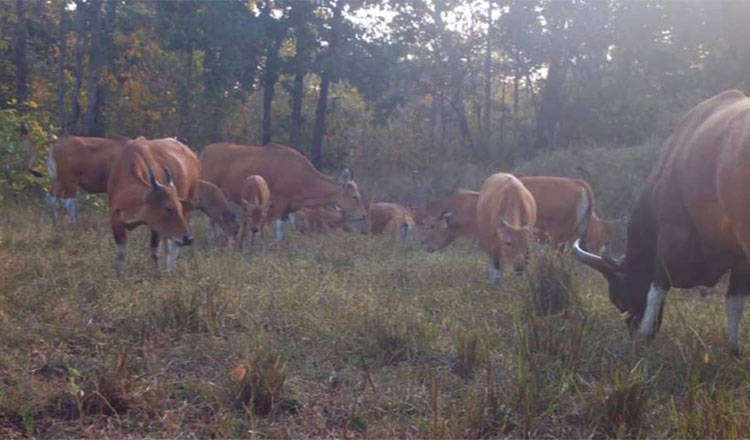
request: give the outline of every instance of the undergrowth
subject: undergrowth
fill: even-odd
[[[468,243],[430,255],[414,244],[373,237],[336,233],[323,236],[303,236],[291,231],[287,243],[276,244],[268,236],[262,248],[231,254],[210,243],[206,219],[193,218],[196,246],[183,250],[176,274],[157,274],[148,255],[148,232],[144,229],[134,230],[125,277],[118,279],[114,272],[115,253],[105,213],[84,209],[81,226],[52,228],[41,207],[9,203],[0,216],[0,437],[373,437],[377,438],[604,437],[639,437],[720,438],[749,436],[750,380],[743,362],[727,355],[722,297],[670,292],[661,331],[650,345],[631,342],[621,317],[607,297],[605,281],[563,255],[547,253],[522,276],[508,275],[503,287],[491,287],[485,278],[485,257]]]

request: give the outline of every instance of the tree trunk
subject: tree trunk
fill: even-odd
[[[555,131],[560,118],[560,113],[562,105],[562,88],[566,74],[564,65],[562,45],[558,42],[553,42],[551,52],[549,63],[548,74],[542,89],[537,120],[537,135],[535,145],[536,149],[540,149],[551,146]]]
[[[68,127],[70,133],[79,133],[78,126],[81,113],[81,108],[79,100],[83,81],[83,70],[84,50],[87,42],[86,31],[86,17],[85,17],[87,5],[81,0],[76,0],[76,18],[75,22],[76,42],[76,53],[75,80],[72,95],[72,107],[70,120]]]
[[[193,41],[188,41],[184,56],[184,68],[185,80],[183,83],[183,89],[180,94],[179,132],[180,137],[187,140],[189,144],[192,139],[192,121],[191,117],[192,113],[193,95],[193,69],[194,47]]]
[[[67,49],[67,37],[68,33],[67,24],[67,17],[66,2],[61,2],[59,38],[60,54],[58,62],[58,121],[60,133],[64,135],[70,133],[67,124],[67,117],[65,109],[65,99],[66,91],[65,72]]]
[[[491,148],[490,144],[492,136],[491,118],[492,110],[492,23],[492,0],[488,1],[488,15],[487,22],[488,26],[486,44],[485,75],[485,96],[483,132],[482,141],[484,145],[485,152],[488,156],[491,152]]]
[[[271,142],[271,128],[272,106],[273,101],[275,84],[278,79],[278,52],[279,48],[274,41],[270,41],[267,46],[266,70],[264,73],[263,119],[262,124],[262,144],[265,145]]]
[[[92,41],[89,50],[89,63],[87,87],[88,95],[88,104],[84,122],[87,135],[92,136],[104,136],[105,130],[103,114],[106,96],[106,90],[102,80],[103,69],[107,63],[109,41],[110,20],[114,21],[116,0],[107,0],[107,15],[105,19],[102,15],[102,8],[103,0],[91,0],[92,14]]]
[[[330,67],[325,67],[321,79],[320,91],[316,113],[316,118],[314,127],[311,151],[311,157],[313,165],[319,168],[321,167],[323,158],[322,151],[322,144],[325,133],[327,103],[331,78]],[[329,60],[334,59],[337,55],[337,49],[339,37],[339,29],[342,18],[342,13],[344,0],[337,0],[333,12],[331,31],[331,35],[327,57]]]
[[[16,11],[17,19],[15,45],[16,102],[19,108],[28,101],[28,77],[27,54],[26,46],[27,42],[25,0],[16,0]]]
[[[294,81],[291,93],[291,122],[289,138],[291,146],[299,149],[301,145],[302,127],[304,122],[302,114],[304,94],[304,78],[308,68],[311,35],[308,30],[307,20],[311,9],[311,2],[300,0],[292,3],[293,7],[292,12],[295,25],[295,47],[294,70]]]

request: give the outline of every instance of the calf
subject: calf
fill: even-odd
[[[167,251],[166,270],[175,270],[178,251],[177,246],[188,246],[193,240],[187,221],[190,212],[198,201],[200,174],[200,163],[196,155],[184,145],[172,138],[150,140],[140,137],[125,144],[121,154],[112,166],[107,185],[112,230],[117,248],[117,272],[121,275],[125,266],[127,243],[127,232],[141,225],[147,225],[151,230],[151,255],[158,268],[160,243]]]
[[[502,281],[503,263],[513,263],[517,271],[524,266],[524,258],[529,242],[535,238],[533,228],[536,221],[537,212],[534,198],[521,182],[512,175],[504,173],[497,173],[486,179],[479,192],[476,209],[476,222],[479,247],[490,257],[489,272],[490,283]]]
[[[241,250],[249,228],[251,235],[251,244],[254,244],[255,238],[258,233],[262,233],[267,222],[271,207],[270,196],[270,191],[265,179],[261,176],[257,175],[251,175],[244,180],[241,190],[242,216],[242,223],[239,241],[239,246]]]
[[[195,208],[206,214],[210,220],[212,232],[217,235],[220,234],[225,236],[230,249],[234,247],[235,242],[240,226],[233,211],[230,209],[228,201],[223,191],[213,184],[201,179],[199,186],[199,193],[198,204]]]
[[[343,211],[339,208],[335,206],[316,206],[318,207],[304,208],[300,209],[296,214],[296,218],[297,230],[301,233],[326,233],[343,227],[345,223],[345,217]]]
[[[391,235],[404,241],[410,237],[415,224],[414,219],[414,215],[410,209],[396,203],[382,202],[370,204],[368,208],[368,224],[367,229],[369,233]]]

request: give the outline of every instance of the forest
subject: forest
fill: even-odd
[[[7,0],[0,3],[0,122],[6,152],[18,137],[17,120],[27,120],[36,125],[35,141],[54,135],[178,136],[196,150],[215,141],[235,141],[247,144],[283,143],[306,153],[317,167],[329,170],[346,164],[361,169],[384,168],[416,173],[437,162],[486,163],[509,168],[552,150],[578,150],[594,146],[623,148],[666,137],[675,119],[698,101],[728,88],[748,89],[750,42],[746,22],[750,7],[745,1],[601,0],[403,0],[224,0],[220,1],[60,0]]]
[[[680,118],[697,104],[730,88],[750,93],[750,0],[0,0],[0,438],[749,438],[750,382],[747,365],[748,325],[742,326],[742,244],[732,230],[746,224],[732,201],[745,199],[743,161],[725,160],[729,142],[672,142],[706,173],[683,172],[680,163],[662,166],[665,186],[646,181]],[[224,203],[213,217],[186,194],[184,163],[193,163],[192,184],[224,180],[230,155],[207,159],[216,142],[234,142],[255,148],[219,145],[218,151],[253,151],[247,170],[266,159],[268,185],[263,206],[245,201],[245,182],[265,180],[260,171],[241,177],[242,188],[229,205],[227,188],[211,183]],[[47,159],[68,136],[103,137],[90,152],[115,143],[117,169],[93,166],[66,174],[72,182],[89,170],[101,188],[71,197],[60,192],[59,159]],[[527,194],[526,224],[483,220],[491,239],[477,240],[480,199],[493,201],[482,182],[495,173],[513,173],[520,188],[544,181],[549,189]],[[574,235],[570,243],[555,240],[530,213],[546,205]],[[182,162],[128,162],[137,152],[167,144],[182,152]],[[400,208],[394,234],[373,232],[374,204]],[[464,209],[466,230],[438,246],[413,234],[445,233]],[[304,230],[301,212],[311,207],[334,216],[333,226]],[[710,266],[729,263],[737,281],[697,284]],[[233,234],[243,240],[250,209],[267,220],[244,246],[232,247]],[[517,265],[498,261],[482,244],[516,248]],[[280,176],[305,200],[280,197],[272,178]],[[588,236],[596,223],[607,240],[596,256]],[[710,192],[714,168],[702,167],[703,159],[728,167]],[[654,263],[668,246],[679,270]],[[440,203],[455,195],[474,201],[448,210]],[[731,91],[712,103],[748,102]],[[183,229],[161,233],[164,218]],[[745,132],[707,129],[716,137]],[[500,237],[501,230],[522,234],[517,240]],[[212,222],[227,219],[223,237]],[[693,282],[672,283],[678,271]],[[716,124],[682,127],[681,134]]]

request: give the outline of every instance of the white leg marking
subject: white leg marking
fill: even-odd
[[[296,220],[296,214],[294,213],[290,213],[288,216],[288,221],[289,221],[292,228],[292,229],[296,230],[297,229]]]
[[[56,218],[56,216],[57,204],[58,198],[52,194],[50,193],[48,196],[47,202],[49,213],[52,218],[53,222]]]
[[[276,240],[279,241],[283,241],[285,237],[285,225],[286,221],[280,219],[276,221]]]
[[[502,280],[503,274],[502,267],[502,263],[499,269],[495,267],[493,263],[489,261],[488,268],[488,272],[489,280],[490,284],[499,284]]]
[[[732,295],[725,298],[725,308],[728,320],[728,326],[730,347],[735,353],[739,353],[740,349],[739,340],[739,336],[740,324],[742,317],[746,299],[746,296],[742,295]]]
[[[166,271],[171,272],[175,270],[177,265],[177,261],[179,254],[179,246],[175,242],[171,240],[167,240],[167,252]]]
[[[63,203],[68,214],[71,223],[76,224],[77,222],[77,215],[76,210],[75,201],[74,197],[69,199],[64,199]]]
[[[116,268],[119,275],[122,275],[124,268],[127,255],[127,249],[126,245],[122,244],[116,244],[117,263]]]
[[[656,284],[652,283],[647,298],[647,303],[645,311],[636,334],[638,337],[647,338],[654,335],[659,314],[666,297],[666,293],[659,287]]]

